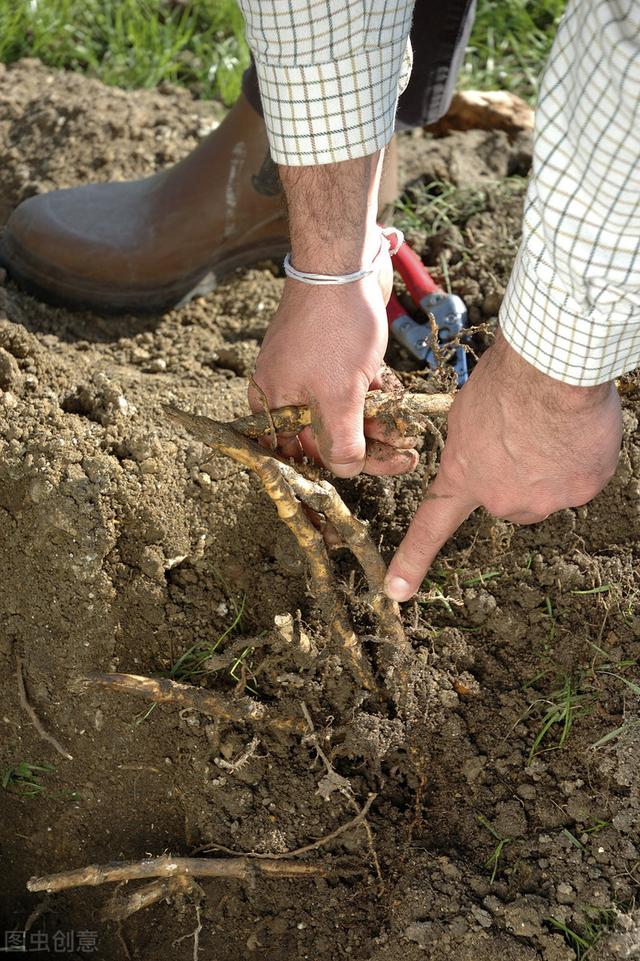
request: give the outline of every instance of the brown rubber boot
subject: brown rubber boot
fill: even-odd
[[[288,248],[288,230],[277,169],[269,157],[265,124],[242,95],[221,125],[181,162],[144,180],[87,185],[36,196],[20,204],[7,223],[0,245],[0,260],[14,279],[46,301],[106,313],[160,313],[212,288],[226,272],[264,258],[284,256]]]
[[[104,314],[164,312],[214,288],[224,274],[262,259],[283,257],[289,246],[282,191],[276,167],[270,159],[265,123],[242,95],[221,125],[177,165],[140,181],[96,184],[55,191],[25,200],[12,214],[0,242],[0,262],[18,283],[45,301],[74,308],[88,308]],[[395,144],[389,151],[380,208],[396,196]]]

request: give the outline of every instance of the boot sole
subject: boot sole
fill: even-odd
[[[30,257],[6,231],[0,240],[0,264],[20,287],[41,301],[74,310],[89,310],[100,314],[114,316],[126,314],[158,315],[183,306],[195,297],[204,295],[214,290],[221,280],[235,269],[249,267],[261,261],[282,259],[289,248],[289,239],[276,237],[273,241],[237,249],[226,256],[218,258],[167,284],[150,287],[119,287],[115,285],[109,289],[89,283],[86,278],[56,272],[54,266]]]

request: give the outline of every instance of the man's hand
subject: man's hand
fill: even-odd
[[[266,335],[253,376],[272,408],[288,404],[307,404],[312,408],[313,426],[302,433],[299,439],[279,436],[280,447],[287,456],[297,456],[301,444],[307,456],[325,463],[337,476],[350,477],[363,470],[373,474],[399,474],[416,467],[415,440],[384,431],[375,421],[363,422],[364,397],[370,388],[392,389],[400,384],[384,370],[383,359],[389,337],[385,306],[391,290],[393,274],[387,241],[381,239],[376,220],[381,157],[377,155],[337,164],[295,168],[279,167],[288,202],[293,265],[299,270],[333,275],[354,272],[375,259],[375,272],[359,281],[341,286],[312,286],[293,279],[286,280],[283,297]],[[248,392],[252,410],[260,410],[262,405],[255,389]]]
[[[492,515],[520,524],[536,523],[555,511],[584,504],[598,494],[615,472],[622,436],[621,406],[614,383],[588,388],[573,387],[542,374],[520,357],[499,332],[495,344],[484,354],[468,382],[455,399],[448,419],[448,434],[440,468],[389,568],[385,584],[386,593],[395,600],[406,601],[417,591],[437,552],[475,507],[484,506]]]
[[[384,299],[376,277],[371,277],[356,284],[339,287],[309,287],[287,280],[282,301],[269,327],[256,367],[255,380],[265,393],[272,407],[288,404],[309,404],[313,412],[313,431],[305,430],[299,438],[307,456],[325,463],[337,476],[350,477],[362,471],[378,475],[403,473],[416,467],[415,440],[384,433],[375,421],[363,422],[364,397],[369,389],[394,387],[381,367],[387,342],[387,323]],[[280,436],[280,446],[288,457],[300,453],[297,439],[286,440]],[[253,409],[261,409],[254,393],[250,398]]]

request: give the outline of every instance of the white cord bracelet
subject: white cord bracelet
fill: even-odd
[[[309,285],[321,286],[338,285],[344,285],[356,282],[372,274],[376,269],[376,262],[382,250],[382,239],[388,239],[389,235],[395,235],[395,243],[390,251],[391,257],[396,253],[404,241],[404,234],[399,228],[393,227],[380,228],[381,236],[380,248],[369,265],[351,273],[339,275],[320,274],[297,270],[291,262],[291,256],[289,252],[284,259],[283,267],[286,275],[290,278]]]

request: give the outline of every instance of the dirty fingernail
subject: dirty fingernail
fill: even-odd
[[[384,588],[386,595],[393,600],[399,601],[403,601],[409,598],[413,594],[409,584],[404,578],[397,576],[390,576],[385,579]]]

